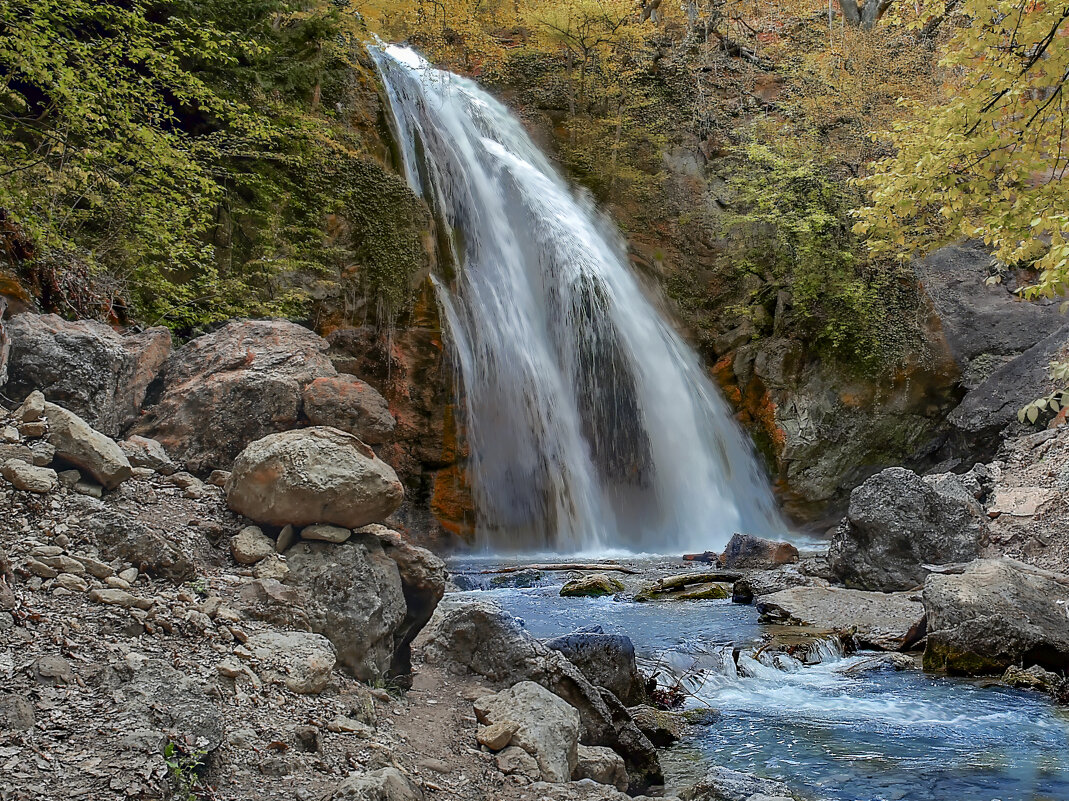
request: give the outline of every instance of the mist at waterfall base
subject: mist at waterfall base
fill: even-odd
[[[656,309],[630,269],[619,235],[584,195],[575,193],[533,142],[512,113],[472,81],[433,68],[409,48],[372,47],[388,97],[407,179],[433,211],[439,228],[440,264],[436,284],[452,352],[459,366],[470,456],[469,474],[478,521],[477,545],[486,551],[649,552],[720,549],[735,531],[774,536],[786,531],[753,450],[697,358]]]
[[[869,652],[845,656],[830,643],[822,644],[820,663],[808,665],[760,648],[768,628],[759,624],[755,607],[724,601],[630,603],[604,598],[561,598],[559,592],[563,576],[545,578],[543,586],[494,588],[468,594],[493,600],[524,621],[529,633],[540,638],[562,635],[586,626],[599,625],[608,633],[625,634],[633,640],[641,669],[648,674],[658,671],[665,685],[680,677],[689,692],[684,708],[713,710],[709,725],[690,727],[683,740],[660,755],[671,794],[696,782],[712,764],[783,781],[802,797],[830,801],[1064,801],[1069,798],[1069,715],[1043,695],[961,679],[928,676],[918,671],[871,667],[881,656]],[[466,565],[477,579],[483,562]],[[737,668],[731,651],[740,649]]]

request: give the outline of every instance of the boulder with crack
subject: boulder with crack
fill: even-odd
[[[394,634],[394,654],[391,672],[395,675],[405,675],[411,671],[411,643],[431,618],[445,592],[447,573],[444,562],[428,550],[411,543],[400,533],[380,525],[369,525],[359,530],[357,534],[372,534],[378,539],[386,555],[396,563],[400,577],[406,609],[404,621]]]

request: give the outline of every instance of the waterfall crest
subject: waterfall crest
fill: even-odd
[[[717,549],[736,531],[777,535],[786,531],[752,449],[696,357],[653,306],[631,272],[618,233],[602,219],[588,198],[573,191],[529,137],[516,116],[472,81],[432,67],[410,49],[386,46],[372,49],[389,99],[408,182],[430,205],[444,231],[456,275],[435,282],[461,378],[470,454],[469,472],[478,516],[478,543],[489,550],[591,552],[614,549],[650,552]]]

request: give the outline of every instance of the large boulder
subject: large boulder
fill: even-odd
[[[762,622],[811,627],[823,632],[852,635],[861,647],[888,650],[902,650],[917,642],[924,634],[924,607],[917,595],[910,593],[879,593],[823,586],[798,586],[756,598],[756,607],[761,616]]]
[[[924,669],[970,675],[1000,674],[1010,665],[1028,667],[1035,665],[1054,671],[1069,670],[1069,576],[1050,572],[1008,559],[985,559],[972,562],[959,573],[931,574],[925,582],[924,596],[928,633],[924,659]]]
[[[608,691],[600,691],[565,656],[532,637],[518,620],[490,601],[471,598],[445,598],[416,642],[422,644],[424,660],[455,672],[478,674],[498,687],[509,687],[521,681],[534,681],[562,698],[578,710],[581,722],[580,736],[582,744],[610,746],[624,758],[629,773],[631,790],[637,791],[664,781],[656,751],[631,719],[625,707]],[[616,701],[611,707],[606,698]]]
[[[546,640],[545,644],[552,649],[562,653],[581,670],[584,675],[593,685],[611,690],[626,706],[635,706],[646,701],[645,681],[637,666],[634,646],[629,637],[623,635],[607,634],[600,631],[583,631]]]
[[[348,541],[339,545],[323,542],[301,541],[286,552],[289,573],[285,582],[299,589],[304,599],[304,610],[311,630],[327,637],[334,644],[338,662],[360,680],[369,681],[383,677],[390,669],[395,648],[395,635],[405,620],[406,606],[397,564],[385,552],[378,538],[370,533],[355,533]]]
[[[137,419],[148,388],[171,351],[171,334],[165,327],[151,328],[141,333],[120,334],[105,324],[89,320],[67,321],[55,315],[23,313],[8,321],[7,328],[11,341],[8,382],[4,392],[19,401],[35,389],[42,391],[47,399],[77,414],[95,429],[111,437],[117,437]]]
[[[400,577],[406,608],[405,619],[395,633],[394,662],[390,671],[395,675],[403,675],[411,672],[410,653],[411,643],[431,618],[444,594],[448,576],[444,562],[428,550],[414,545],[397,532],[380,525],[368,525],[357,533],[374,535],[379,541],[386,555],[396,563]]]
[[[185,463],[194,473],[227,468],[246,445],[269,434],[294,428],[300,419],[303,389],[317,378],[337,375],[325,353],[328,344],[320,336],[298,325],[282,320],[237,320],[192,341],[173,353],[162,369],[159,397],[133,429],[135,433],[158,440],[170,455]]]
[[[48,425],[47,441],[55,448],[55,458],[72,465],[87,473],[107,489],[113,489],[132,475],[132,468],[127,458],[115,441],[95,430],[79,416],[52,403],[46,403],[44,412]]]
[[[506,690],[476,699],[474,706],[478,720],[486,726],[505,725],[513,730],[509,744],[521,748],[535,758],[544,781],[565,782],[571,779],[578,763],[579,714],[571,705],[537,683],[523,681]]]
[[[783,541],[773,541],[755,536],[736,533],[727,544],[723,556],[723,567],[730,569],[768,569],[797,562],[799,558],[799,552],[793,544]]]
[[[369,447],[350,434],[328,427],[316,427],[272,434],[249,444],[237,458],[225,486],[228,504],[231,509],[257,522],[277,526],[325,523],[348,528],[357,528],[383,520],[399,507],[403,498],[403,488],[392,468],[380,460]]]
[[[337,376],[317,378],[305,388],[302,395],[304,415],[312,425],[333,427],[355,435],[363,441],[375,445],[391,440],[396,424],[386,400],[371,386],[352,375],[341,374]]]
[[[925,566],[970,561],[978,556],[986,529],[986,520],[981,506],[957,476],[948,474],[922,478],[912,471],[902,468],[887,468],[853,490],[847,514],[834,535],[829,551],[829,565],[836,576],[850,587],[886,592],[912,589],[921,586],[928,572]]]

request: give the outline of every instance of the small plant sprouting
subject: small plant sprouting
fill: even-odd
[[[187,586],[195,593],[200,596],[205,597],[209,596],[209,587],[205,578],[203,577],[198,577],[187,582]]]
[[[176,788],[176,794],[175,798],[181,801],[199,801],[201,794],[199,770],[203,767],[207,751],[190,747],[174,740],[168,740],[164,750],[164,759]]]

